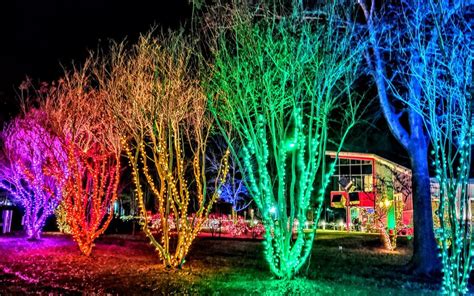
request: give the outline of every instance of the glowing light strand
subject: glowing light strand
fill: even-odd
[[[338,34],[339,40],[323,39],[329,36],[334,24],[330,19],[324,26],[328,31],[313,32],[309,24],[294,15],[287,18],[258,21],[256,26],[243,23],[234,24],[232,32],[235,43],[229,44],[227,35],[219,41],[221,46],[217,52],[210,85],[211,93],[211,109],[224,136],[231,130],[236,133],[243,152],[239,164],[244,167],[247,187],[261,213],[265,230],[264,239],[265,257],[273,274],[280,278],[292,278],[305,263],[312,249],[317,222],[321,214],[324,193],[334,169],[334,163],[326,165],[325,154],[328,137],[329,114],[336,106],[344,104],[340,96],[347,95],[352,81],[346,75],[357,68],[358,62],[357,54],[348,58],[348,51],[360,50],[348,47],[351,33]],[[348,132],[355,122],[356,103],[349,94],[345,118],[346,122],[339,150]],[[322,53],[322,39],[331,43],[331,50]],[[345,84],[345,91],[336,95],[334,86],[339,83]],[[310,231],[304,232],[304,226],[309,215],[313,223]],[[232,148],[233,140],[226,137],[234,157],[239,157]],[[317,177],[319,178],[318,191],[314,196],[313,189]],[[246,15],[236,17],[231,19],[248,19]]]

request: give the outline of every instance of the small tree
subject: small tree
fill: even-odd
[[[377,170],[378,172],[375,177],[375,186],[377,199],[375,201],[374,221],[381,235],[381,239],[386,249],[392,251],[397,248],[397,238],[399,231],[406,227],[403,220],[403,214],[406,203],[412,199],[411,180],[411,173],[407,170],[401,168],[396,165],[380,163]],[[392,226],[388,221],[393,218]]]
[[[234,157],[229,157],[228,168],[228,174],[226,177],[225,182],[217,193],[220,200],[221,200],[232,205],[233,213],[242,211],[249,207],[252,202],[244,180],[245,172],[242,171]],[[209,149],[206,157],[208,164],[207,170],[211,176],[218,176],[220,169],[222,157],[227,153],[227,145],[224,139],[220,138],[219,140],[214,141],[214,145],[213,149]],[[211,192],[215,190],[214,186],[216,179],[215,177],[211,177],[208,182],[208,187]],[[241,153],[241,152],[237,145],[234,145],[237,155]]]
[[[113,48],[111,55],[104,65],[104,69],[96,75],[102,78],[101,84],[105,87],[110,95],[109,102],[115,112],[123,137],[123,143],[129,160],[144,231],[158,252],[166,267],[175,268],[182,266],[193,241],[199,232],[217,198],[219,189],[227,173],[227,151],[219,166],[213,194],[208,197],[206,175],[206,157],[207,143],[212,123],[207,113],[206,98],[199,81],[194,76],[192,64],[193,52],[184,37],[178,33],[166,38],[156,39],[149,34],[140,37],[139,42],[126,52],[120,44]],[[153,211],[157,212],[159,229],[156,237],[149,227],[150,219],[144,199],[144,189],[140,180],[152,193],[155,199]]]
[[[265,257],[273,274],[280,278],[292,278],[305,263],[311,251],[316,229],[321,212],[324,193],[334,166],[327,164],[325,155],[328,139],[328,132],[331,115],[338,118],[342,128],[342,139],[337,148],[339,152],[348,132],[356,122],[357,105],[351,88],[356,76],[361,48],[351,46],[353,32],[351,27],[341,26],[335,17],[337,6],[328,6],[324,15],[318,18],[305,19],[297,7],[291,16],[272,16],[268,11],[258,10],[258,18],[242,9],[234,10],[231,18],[230,31],[224,30],[218,40],[210,83],[210,93],[211,109],[225,136],[230,128],[237,134],[239,146],[243,152],[239,162],[245,169],[247,187],[262,216],[265,229]],[[312,217],[312,230],[308,233],[303,231],[308,216]],[[233,141],[227,139],[234,156],[238,158]],[[312,189],[317,185],[319,190],[314,194]]]
[[[0,167],[0,187],[8,191],[16,202],[20,204],[25,210],[24,221],[28,239],[39,239],[42,228],[46,220],[55,210],[62,198],[62,190],[65,180],[66,172],[66,156],[59,140],[49,129],[46,115],[42,110],[30,109],[27,113],[12,120],[4,129],[1,135],[3,142],[2,154],[3,158]]]
[[[120,173],[120,142],[118,133],[110,123],[113,119],[106,105],[106,93],[91,87],[92,81],[90,74],[94,66],[94,59],[89,59],[82,70],[75,69],[70,73],[66,73],[65,78],[59,83],[54,102],[44,106],[51,118],[54,129],[60,135],[61,143],[67,154],[67,166],[69,174],[65,185],[63,202],[61,206],[65,213],[65,221],[74,239],[78,244],[80,251],[86,256],[90,255],[94,240],[106,230],[113,216],[112,207],[117,195]]]

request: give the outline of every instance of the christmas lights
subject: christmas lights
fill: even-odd
[[[117,155],[106,150],[97,143],[85,152],[74,144],[70,144],[68,151],[68,166],[70,171],[70,175],[67,181],[62,204],[65,214],[66,222],[70,233],[78,244],[80,250],[84,255],[89,256],[92,250],[94,240],[102,234],[107,228],[113,216],[112,206],[117,198],[117,190],[119,182],[119,177],[120,163]]]
[[[244,180],[245,173],[241,171],[233,157],[229,157],[229,168],[225,183],[221,186],[219,191],[217,192],[221,201],[231,204],[233,212],[239,212],[245,210],[252,202]],[[213,141],[215,148],[209,149],[206,158],[208,164],[207,169],[211,177],[208,181],[208,189],[212,192],[214,191],[215,175],[219,174],[220,164],[220,160],[227,149],[227,145],[221,136]],[[239,150],[235,144],[234,149],[236,150],[236,154],[239,154],[240,148]]]
[[[80,250],[84,255],[89,256],[92,250],[94,240],[106,230],[113,216],[113,204],[117,198],[120,173],[120,158],[121,151],[119,134],[113,122],[113,117],[107,105],[107,93],[98,87],[90,87],[99,84],[94,78],[93,72],[98,71],[95,59],[87,59],[82,69],[76,68],[70,72],[66,72],[64,77],[57,85],[52,95],[56,98],[43,106],[50,119],[50,125],[59,136],[61,145],[66,153],[68,174],[63,189],[63,198],[58,221],[68,228],[70,234],[77,243]]]
[[[141,218],[141,227],[167,268],[179,268],[183,264],[193,242],[207,219],[212,206],[217,199],[219,190],[228,172],[228,150],[223,156],[219,164],[212,195],[208,193],[206,174],[206,157],[207,145],[212,123],[207,113],[207,101],[199,81],[193,73],[191,60],[193,56],[190,45],[180,34],[173,35],[159,40],[148,35],[142,36],[139,41],[129,52],[114,48],[109,63],[111,69],[102,82],[109,95],[110,103],[115,113],[117,124],[121,126],[122,144],[129,161]],[[144,186],[149,189],[155,200],[154,208],[147,210],[144,198]],[[158,214],[159,219],[150,220],[149,210]]]
[[[432,146],[431,157],[439,187],[439,205],[436,211],[440,225],[437,234],[443,273],[442,292],[448,295],[467,295],[469,278],[473,267],[474,241],[472,235],[473,228],[472,220],[471,197],[468,188],[472,151],[471,145],[473,116],[472,93],[472,32],[468,29],[470,20],[462,1],[444,2],[431,2],[425,6],[417,7],[414,14],[414,23],[426,33],[417,35],[418,41],[412,50],[420,58],[418,63],[411,65],[410,71],[415,74],[416,81],[420,86],[420,95],[412,105],[423,118],[429,134]],[[431,29],[431,24],[436,24]]]
[[[62,201],[56,209],[55,212],[56,219],[56,223],[60,232],[67,234],[70,234],[71,232],[70,228],[67,222],[67,214],[65,208],[65,206],[63,202]]]
[[[303,18],[297,11],[289,17],[273,18],[260,10],[267,18],[234,23],[231,32],[220,32],[223,37],[219,41],[209,85],[211,109],[219,126],[240,166],[244,168],[247,188],[262,216],[265,229],[264,238],[265,257],[273,274],[279,278],[291,279],[302,267],[311,252],[325,191],[334,168],[334,163],[327,164],[325,154],[328,138],[329,121],[331,112],[338,108],[342,124],[342,137],[338,147],[339,152],[348,132],[355,123],[357,104],[350,91],[358,67],[360,48],[351,46],[350,42],[352,34],[350,30],[341,32],[333,18],[335,6],[331,8],[323,24],[313,24]],[[227,19],[247,20],[253,16],[239,10]],[[231,132],[236,134],[243,155],[236,154],[234,141],[227,136]],[[306,224],[307,216],[313,217],[311,223]],[[305,225],[310,225],[310,230],[304,231]],[[319,190],[313,192],[315,184]],[[229,42],[229,36],[235,37]]]
[[[55,210],[62,197],[62,189],[67,175],[66,160],[65,154],[57,137],[47,129],[47,121],[46,114],[39,110],[32,109],[26,114],[11,121],[2,132],[3,148],[3,157],[0,168],[0,188],[7,190],[13,199],[25,209],[24,224],[29,239],[39,239],[41,230],[46,220]]]

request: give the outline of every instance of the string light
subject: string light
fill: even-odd
[[[143,219],[141,225],[144,232],[150,240],[150,244],[154,246],[165,266],[173,268],[181,266],[185,261],[185,257],[188,253],[192,243],[199,233],[210,212],[212,206],[218,197],[218,191],[215,191],[211,198],[206,202],[203,190],[201,172],[203,155],[195,155],[192,162],[193,170],[196,182],[198,204],[200,208],[189,218],[188,216],[190,197],[188,186],[184,176],[184,155],[180,147],[182,144],[179,138],[175,137],[175,143],[166,143],[167,135],[154,135],[160,137],[159,146],[152,148],[153,158],[158,161],[154,163],[157,170],[157,174],[151,175],[144,144],[139,145],[140,162],[138,162],[125,138],[122,138],[122,144],[130,163],[140,213]],[[160,238],[156,239],[149,226],[150,218],[143,199],[143,192],[139,181],[142,173],[158,201],[156,208],[160,217],[158,221]],[[227,150],[221,162],[216,187],[218,188],[223,184],[228,173],[228,162],[229,150]],[[173,237],[171,230],[169,218],[174,219],[177,243],[174,247],[170,242]],[[172,163],[180,163],[182,167],[176,170],[168,165]],[[175,156],[175,162],[170,162],[169,154]],[[168,151],[166,147],[174,147],[174,151]],[[196,150],[205,152],[200,148]],[[155,184],[160,183],[160,188]],[[175,174],[169,173],[175,170]]]
[[[66,183],[63,201],[61,205],[65,213],[67,227],[74,240],[76,241],[80,250],[84,255],[89,256],[92,250],[94,240],[102,234],[107,228],[113,216],[112,206],[117,198],[117,193],[120,175],[120,164],[119,157],[116,153],[107,151],[103,146],[98,143],[94,144],[91,148],[85,151],[73,143],[68,143],[68,163],[70,175]]]
[[[261,214],[264,227],[264,243],[265,258],[272,273],[279,278],[291,279],[303,266],[311,253],[317,225],[321,215],[325,192],[335,168],[334,164],[327,163],[325,152],[328,140],[329,116],[334,107],[342,101],[335,98],[346,95],[337,91],[333,86],[340,82],[345,83],[349,90],[353,81],[347,78],[345,74],[357,67],[358,60],[345,58],[350,49],[349,43],[350,33],[339,35],[340,39],[327,40],[332,48],[319,52],[324,47],[309,24],[304,22],[293,23],[291,18],[273,22],[266,20],[252,24],[239,24],[233,32],[236,38],[230,46],[225,38],[220,43],[221,47],[216,53],[214,70],[211,80],[211,110],[224,136],[231,133],[237,135],[242,154],[233,153],[234,157],[239,159],[244,169],[247,188]],[[337,150],[340,151],[346,135],[354,123],[354,109],[349,105],[346,111],[348,125],[343,126],[343,138]],[[321,36],[334,29],[332,21],[328,21]],[[232,147],[233,139],[227,138],[228,145]],[[317,179],[318,191],[312,192]],[[309,215],[312,223],[306,223]],[[324,69],[316,65],[325,64]],[[239,52],[238,57],[233,54]],[[306,232],[305,225],[309,228]]]
[[[40,110],[32,109],[23,117],[14,118],[5,128],[2,134],[4,145],[4,152],[6,162],[0,167],[0,187],[8,191],[14,200],[20,204],[25,210],[24,223],[29,240],[40,238],[42,228],[46,220],[55,210],[62,197],[62,189],[67,172],[65,165],[65,154],[58,139],[47,129],[46,114]]]

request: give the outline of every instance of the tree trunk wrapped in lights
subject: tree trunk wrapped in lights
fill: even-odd
[[[279,278],[291,278],[302,268],[310,254],[323,204],[325,190],[334,169],[334,163],[327,164],[325,155],[331,117],[337,120],[342,136],[335,148],[339,152],[348,132],[355,123],[358,106],[351,88],[356,76],[361,48],[352,46],[352,28],[339,25],[336,19],[336,6],[330,6],[322,18],[305,19],[296,8],[292,16],[275,18],[263,11],[259,11],[259,20],[238,12],[232,15],[231,31],[224,31],[218,41],[210,86],[212,110],[225,136],[230,130],[237,135],[243,155],[239,162],[245,169],[248,190],[261,214],[265,228],[265,255],[271,271]],[[233,141],[228,139],[229,146],[233,149]],[[310,231],[304,231],[305,224],[309,225]],[[233,42],[229,41],[232,34]]]
[[[468,93],[461,94],[468,89],[465,89],[458,93],[450,93],[445,97],[435,98],[429,108],[434,108],[430,113],[430,134],[433,146],[434,165],[437,173],[436,177],[439,184],[439,206],[436,212],[440,222],[440,227],[437,231],[437,236],[439,240],[443,267],[443,292],[451,295],[468,293],[467,287],[469,276],[473,267],[472,255],[474,254],[474,241],[472,235],[473,228],[472,221],[471,197],[469,193],[469,174],[471,163],[472,113],[470,109],[472,103],[468,102]],[[470,64],[472,68],[472,56]]]
[[[78,244],[80,251],[88,257],[91,253],[94,240],[106,230],[113,216],[113,204],[117,198],[120,173],[120,138],[118,133],[110,123],[113,119],[106,104],[106,94],[102,91],[95,89],[90,85],[94,82],[90,75],[95,66],[93,59],[89,59],[82,70],[75,69],[70,73],[66,73],[65,78],[59,83],[55,101],[45,106],[53,121],[52,125],[61,137],[62,144],[67,154],[67,163],[69,174],[65,185],[63,201],[61,205],[65,215],[65,221],[71,235]]]
[[[59,139],[47,129],[47,121],[46,114],[40,110],[33,109],[21,117],[14,119],[7,125],[2,133],[3,147],[3,157],[0,169],[0,188],[7,190],[15,202],[19,203],[25,210],[24,221],[28,239],[38,239],[45,221],[55,210],[62,198],[62,190],[65,180],[66,172],[66,156]]]
[[[473,129],[473,90],[472,86],[473,54],[472,32],[469,28],[470,23],[462,1],[440,2],[431,1],[424,10],[417,10],[414,19],[424,24],[434,24],[432,30],[418,36],[417,46],[411,49],[420,57],[419,65],[411,65],[411,71],[420,83],[421,89],[421,98],[410,106],[423,116],[431,141],[433,149],[431,153],[439,187],[439,206],[436,211],[441,227],[436,231],[443,268],[443,293],[450,295],[462,295],[468,293],[468,283],[473,267],[474,244],[472,218],[471,197],[468,189],[471,164]]]
[[[166,267],[174,268],[182,266],[193,242],[207,218],[213,204],[218,197],[217,192],[208,197],[206,177],[206,147],[211,126],[211,120],[207,117],[206,98],[198,80],[193,77],[191,65],[192,52],[188,44],[181,35],[174,35],[168,38],[154,39],[151,35],[141,36],[139,41],[130,51],[126,51],[120,46],[113,49],[109,61],[105,64],[108,70],[98,74],[104,78],[101,84],[108,88],[110,103],[113,107],[124,135],[123,143],[131,167],[144,231],[158,252]],[[155,234],[150,227],[150,218],[145,204],[142,184],[150,188],[155,198],[154,211],[158,213],[159,230]],[[219,188],[227,173],[227,152],[221,162],[220,169],[214,188]]]
[[[107,228],[113,216],[112,206],[117,198],[117,190],[119,182],[119,175],[120,164],[119,155],[105,150],[99,145],[95,145],[85,152],[73,144],[69,149],[68,164],[70,175],[67,181],[64,196],[63,204],[66,215],[66,222],[70,232],[77,243],[82,253],[88,256],[91,252],[94,240],[102,234]]]

